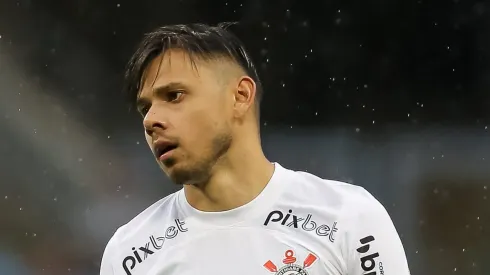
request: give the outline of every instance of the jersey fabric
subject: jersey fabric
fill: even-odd
[[[255,199],[243,206],[225,212],[201,212],[187,203],[183,189],[162,199],[145,210],[132,220],[118,229],[107,245],[102,258],[100,275],[250,275],[395,275],[409,275],[409,270],[403,246],[393,223],[384,207],[369,193],[361,187],[337,181],[325,180],[305,172],[291,171],[274,162],[275,171],[265,188]]]

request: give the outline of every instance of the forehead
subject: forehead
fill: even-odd
[[[167,51],[162,55],[158,56],[151,61],[143,74],[139,98],[151,92],[154,88],[168,85],[170,83],[181,83],[185,85],[203,85],[212,81],[216,78],[212,74],[221,67],[219,61],[207,61],[195,55],[191,57],[189,54],[181,50],[176,49]]]

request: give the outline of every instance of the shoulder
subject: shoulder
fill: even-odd
[[[154,225],[164,221],[173,219],[177,214],[178,209],[176,203],[179,192],[175,192],[159,200],[148,207],[128,222],[117,229],[107,244],[106,250],[117,247],[120,243],[132,238],[140,233],[142,230],[146,230],[150,228]]]
[[[374,209],[378,209],[381,205],[377,199],[369,192],[364,187],[340,181],[322,178],[310,173],[302,171],[294,171],[290,170],[292,180],[289,192],[289,195],[297,197],[303,200],[321,207],[321,206],[325,206],[336,208],[341,211],[350,216],[362,212]]]
[[[289,170],[291,180],[285,193],[282,198],[285,201],[309,209],[317,215],[326,218],[332,218],[338,221],[339,225],[343,227],[342,231],[346,233],[353,230],[362,224],[368,223],[375,224],[378,222],[391,221],[389,215],[383,205],[368,191],[364,187],[340,181],[321,178],[308,172]]]

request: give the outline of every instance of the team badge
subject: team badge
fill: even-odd
[[[265,268],[276,275],[308,275],[307,269],[312,265],[313,265],[317,258],[314,254],[310,253],[304,260],[302,264],[297,263],[297,259],[294,255],[294,252],[291,250],[287,250],[285,253],[285,257],[282,262],[285,265],[279,268],[271,261],[267,261],[264,265]]]

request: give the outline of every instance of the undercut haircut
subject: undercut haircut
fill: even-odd
[[[263,87],[258,75],[256,68],[240,39],[229,30],[230,26],[237,23],[221,23],[216,26],[212,26],[204,24],[187,24],[169,25],[160,27],[145,35],[127,65],[125,75],[123,89],[133,107],[140,92],[142,81],[145,71],[151,62],[157,57],[172,49],[178,49],[182,50],[189,55],[191,63],[195,66],[195,59],[196,57],[205,61],[213,61],[222,58],[226,58],[236,63],[256,83],[256,92],[255,99],[257,114],[257,118],[259,115],[260,104],[263,94]]]

